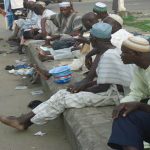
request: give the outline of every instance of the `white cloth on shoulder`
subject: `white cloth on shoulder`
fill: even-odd
[[[111,36],[111,41],[112,45],[114,45],[116,47],[121,49],[121,46],[123,41],[129,39],[127,38],[134,35],[130,33],[124,29],[121,29],[119,30],[113,34]]]

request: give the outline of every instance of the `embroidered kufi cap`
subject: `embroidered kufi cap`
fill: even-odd
[[[93,25],[91,31],[90,29],[90,34],[95,37],[98,38],[105,39],[109,39],[111,37],[112,27],[112,26],[106,23],[97,23]]]
[[[70,2],[62,2],[60,3],[59,4],[60,9],[61,8],[70,7],[71,6]]]
[[[149,42],[145,39],[140,37],[134,36],[133,37],[129,37],[128,39],[124,41],[122,45],[134,51],[143,52],[150,52],[150,46]]]
[[[113,14],[109,14],[109,17],[113,19],[118,22],[122,27],[123,24],[123,20],[119,15]]]
[[[95,4],[93,8],[93,12],[98,13],[103,12],[107,12],[107,5],[104,3],[99,2],[95,3]]]

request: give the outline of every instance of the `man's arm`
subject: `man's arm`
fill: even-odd
[[[43,36],[46,36],[47,35],[46,28],[46,22],[47,20],[51,20],[53,23],[55,19],[55,23],[56,21],[56,16],[59,14],[54,14],[48,17],[45,17],[41,19],[41,28]]]
[[[126,102],[128,103],[123,103],[115,107],[112,114],[112,118],[116,119],[117,118],[120,116],[126,117],[128,114],[134,111],[140,110],[146,112],[148,112],[149,114],[150,110],[150,105],[144,104],[145,103],[135,102]]]
[[[130,92],[128,96],[127,96],[122,99],[121,98],[121,103],[136,101],[138,102],[142,100],[143,99],[147,98],[148,91],[148,87],[147,86],[144,82],[143,80],[144,80],[141,74],[140,73],[139,69],[136,69],[134,72],[133,80],[132,81],[130,87],[131,92]]]
[[[97,83],[91,87],[87,88],[85,91],[94,93],[105,92],[109,89],[110,85],[111,84],[97,84]]]
[[[100,51],[99,53],[97,49],[94,49],[88,53],[85,57],[85,65],[90,71],[91,69],[93,64],[92,63],[92,56],[97,55],[96,58],[98,55],[99,59],[97,60],[100,60],[100,56],[103,54],[100,54]],[[95,59],[94,61],[96,61]],[[97,68],[97,65],[96,66]],[[95,68],[95,70],[96,70],[96,69]]]
[[[96,81],[92,81],[88,82],[89,81],[82,80],[82,81],[75,83],[73,84],[75,85],[68,85],[70,86],[66,89],[70,92],[73,93],[77,93],[81,91],[86,91],[87,88],[97,84]]]
[[[149,114],[150,110],[150,105],[144,104],[145,103],[140,103],[139,108],[139,110],[146,112],[148,112]]]

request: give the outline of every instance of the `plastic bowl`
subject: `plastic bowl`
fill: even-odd
[[[59,83],[57,84],[62,84],[70,82],[70,81],[72,77],[71,73],[70,75],[62,77],[54,77],[54,82]]]
[[[59,77],[66,76],[70,74],[72,74],[71,69],[69,66],[61,66],[59,67],[54,68],[50,70],[49,69],[49,73],[53,75],[55,77]]]

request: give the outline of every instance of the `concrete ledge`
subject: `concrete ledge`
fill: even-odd
[[[67,134],[71,143],[72,143],[73,149],[74,150],[108,150],[107,144],[108,138],[110,134],[111,126],[111,116],[110,114],[112,110],[112,107],[99,107],[95,108],[93,107],[87,107],[89,108],[75,109],[66,110],[64,113],[64,120],[66,128]]]
[[[108,150],[107,143],[108,138],[110,134],[111,126],[111,117],[112,107],[96,107],[98,108],[92,107],[86,107],[88,108],[76,109],[69,109],[65,111],[63,115],[64,117],[64,121],[68,137],[73,148],[73,150]],[[27,46],[27,54],[29,57],[31,62],[36,64],[40,67],[47,70],[59,65],[58,64],[62,61],[58,61],[42,62],[40,61],[37,56],[38,52],[36,48],[37,47],[43,43],[37,41],[36,43],[32,43]],[[45,80],[44,81],[41,77],[41,82],[45,90],[49,92],[49,96],[50,96],[54,93],[60,89],[66,88],[69,84],[57,84],[53,82],[53,79]],[[83,78],[82,71],[78,72],[74,72],[73,75],[74,76],[70,84],[74,82],[79,81]]]

